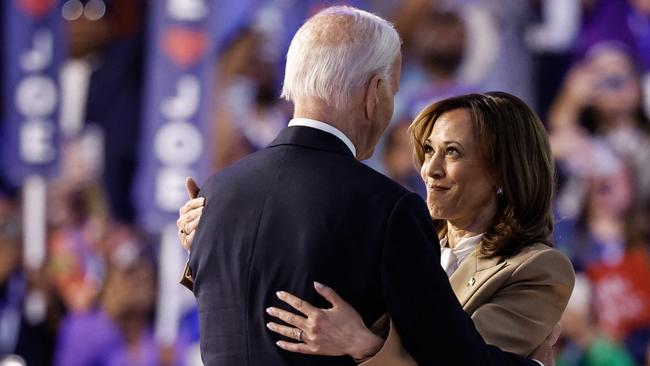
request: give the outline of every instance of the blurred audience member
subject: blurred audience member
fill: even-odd
[[[101,167],[101,162],[97,157],[99,153],[96,141],[92,134],[85,133],[76,138],[66,141],[63,145],[60,174],[49,186],[48,203],[48,223],[49,227],[47,273],[56,293],[69,311],[83,311],[89,309],[95,300],[104,278],[105,266],[100,244],[103,236],[106,232],[109,219],[105,203],[104,193],[99,183]]]
[[[46,288],[42,288],[42,274],[32,273],[26,273],[22,264],[22,259],[20,211],[14,202],[7,198],[0,195],[0,359],[12,354],[19,355],[30,366],[50,365],[50,361],[53,351],[57,324],[48,305],[50,304]]]
[[[535,105],[533,89],[534,76],[531,52],[525,41],[526,30],[533,22],[533,5],[536,1],[507,0],[487,1],[461,0],[457,1],[441,0],[406,1],[403,9],[396,15],[396,25],[404,39],[404,58],[401,87],[402,91],[397,95],[395,114],[396,119],[412,119],[423,106],[440,99],[464,93],[486,90],[500,90],[515,94],[530,104]]]
[[[25,277],[21,267],[21,234],[19,220],[19,213],[15,206],[6,198],[0,196],[0,301],[1,305],[0,310],[0,355],[12,354],[15,349],[19,334],[22,302],[24,298],[25,284]]]
[[[401,93],[397,95],[395,110],[395,119],[410,121],[426,106],[435,101],[457,95],[472,92],[473,88],[463,83],[458,77],[457,73],[463,61],[466,47],[467,34],[465,24],[463,19],[458,11],[435,8],[429,5],[422,8],[423,14],[416,14],[416,24],[412,26],[411,41],[412,51],[405,54],[404,73],[402,80]]]
[[[557,223],[558,246],[565,247],[577,269],[583,270],[596,263],[618,263],[628,243],[642,240],[638,223],[635,219],[636,212],[634,204],[634,188],[629,171],[625,167],[621,160],[616,157],[606,145],[593,141],[576,141],[583,148],[581,159],[561,160],[562,167],[568,170],[572,180],[558,195],[558,210],[561,218]],[[563,201],[570,199],[571,203]]]
[[[386,175],[408,189],[418,194],[425,199],[426,191],[421,178],[414,167],[413,162],[413,158],[409,144],[408,128],[410,124],[405,122],[398,122],[391,127],[384,136],[383,157],[383,161],[386,171]]]
[[[650,123],[643,110],[639,78],[633,63],[625,49],[615,44],[607,43],[594,46],[584,61],[574,67],[568,75],[563,89],[558,96],[549,116],[555,155],[559,160],[585,153],[578,150],[577,140],[583,140],[587,134],[603,137],[632,169],[635,190],[639,191],[638,196],[647,206],[650,200]]]
[[[159,346],[153,337],[152,320],[156,295],[156,279],[153,263],[142,252],[141,243],[130,229],[122,227],[112,230],[104,245],[107,250],[107,276],[96,306],[86,311],[72,312],[65,318],[59,332],[59,340],[56,351],[55,365],[68,366],[138,366],[183,365],[182,352],[170,351]]]
[[[242,30],[226,50],[219,61],[217,81],[219,86],[215,92],[217,105],[214,120],[215,140],[214,165],[217,170],[226,167],[244,156],[267,146],[287,124],[291,113],[290,107],[278,98],[277,85],[274,65],[265,61],[261,54],[263,37],[256,30],[246,28]]]
[[[557,366],[635,366],[634,362],[624,348],[599,333],[592,322],[591,301],[592,296],[589,281],[584,275],[576,274],[576,280],[572,295],[560,322],[562,327],[562,335],[557,345],[559,356],[557,362]]]
[[[624,162],[611,153],[607,154],[607,146],[587,141],[578,142],[586,159],[580,166],[574,164],[574,174],[581,174],[579,178],[582,182],[582,190],[569,191],[570,197],[582,196],[582,205],[576,218],[564,217],[556,223],[557,245],[568,252],[576,268],[585,271],[592,284],[595,327],[611,339],[626,343],[629,350],[638,362],[642,362],[650,335],[650,255],[643,229],[645,222],[639,221],[640,211],[635,194],[633,177]],[[561,192],[560,199],[568,192]]]
[[[615,41],[625,44],[631,51],[634,60],[638,63],[642,70],[650,71],[650,7],[647,0],[589,0],[584,2],[585,6],[582,28],[576,46],[576,55],[582,58],[594,45],[607,41]]]
[[[632,59],[636,62],[643,77],[642,83],[646,96],[644,101],[646,113],[650,113],[650,7],[647,0],[586,0],[587,5],[582,30],[576,48],[576,55],[581,58],[593,45],[606,41],[617,41],[629,48]]]

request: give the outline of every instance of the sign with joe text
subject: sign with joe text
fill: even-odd
[[[210,153],[208,148],[210,132],[211,112],[209,99],[213,88],[214,46],[209,30],[213,14],[213,0],[164,0],[149,8],[148,50],[144,96],[143,120],[139,150],[139,164],[133,197],[140,222],[149,232],[159,232],[166,226],[175,221],[179,209],[188,198],[185,188],[185,177],[191,176],[200,183],[208,173],[207,164]]]
[[[60,14],[61,4],[60,0],[6,0],[2,2],[3,49],[2,92],[3,114],[1,150],[3,174],[13,185],[20,185],[26,177],[31,175],[48,176],[55,172],[59,158],[58,125],[58,114],[60,102],[59,71],[65,52],[63,32],[63,20]]]

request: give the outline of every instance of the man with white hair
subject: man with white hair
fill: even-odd
[[[287,307],[275,296],[278,289],[291,292],[320,307],[328,306],[311,287],[317,281],[330,285],[357,310],[366,324],[371,324],[388,312],[402,337],[403,345],[420,365],[538,365],[533,362],[486,345],[453,293],[446,275],[439,265],[439,243],[426,206],[420,197],[359,162],[371,156],[380,137],[388,125],[393,111],[393,98],[398,89],[401,63],[399,36],[390,23],[372,14],[351,7],[331,7],[310,18],[296,34],[288,51],[283,96],[295,103],[294,119],[269,147],[249,156],[209,179],[201,190],[205,206],[189,260],[199,310],[202,358],[206,366],[350,365],[378,351],[362,344],[352,348],[365,350],[358,354],[323,357],[287,352],[276,346],[277,337],[265,327],[271,319],[264,311],[268,306]],[[302,341],[302,331],[296,328],[291,334],[295,340]]]

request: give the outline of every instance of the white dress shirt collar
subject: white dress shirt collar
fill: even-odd
[[[356,149],[354,145],[350,139],[342,132],[333,126],[323,122],[311,119],[303,118],[293,118],[288,125],[289,127],[296,126],[301,126],[314,128],[331,134],[335,136],[341,140],[348,148],[352,153],[355,158],[356,156]]]
[[[461,239],[459,241],[453,249],[447,246],[448,238],[446,237],[440,240],[441,250],[441,265],[448,275],[449,278],[465,259],[471,254],[472,254],[481,241],[483,234],[480,234],[475,236]]]

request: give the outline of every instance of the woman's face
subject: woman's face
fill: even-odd
[[[480,218],[491,221],[496,213],[496,188],[487,166],[480,152],[479,144],[476,140],[470,115],[466,110],[460,109],[447,112],[441,115],[436,122],[429,137],[424,143],[425,159],[421,169],[421,175],[427,189],[427,204],[432,218],[447,220],[453,224],[474,223]]]
[[[631,178],[626,169],[622,168],[616,172],[608,176],[602,177],[595,177],[591,179],[588,200],[589,209],[592,213],[603,217],[603,215],[623,220],[632,203],[633,195],[633,183]]]
[[[634,113],[640,102],[640,95],[639,88],[634,69],[629,58],[624,53],[614,50],[602,51],[591,60],[590,66],[597,77],[594,87],[594,106],[603,113],[610,115],[630,114]]]
[[[384,161],[388,175],[398,180],[413,173],[413,163],[412,156],[409,144],[408,125],[409,124],[401,123],[395,126],[388,137],[392,140],[392,144],[390,145],[390,149],[386,148],[385,152]]]

